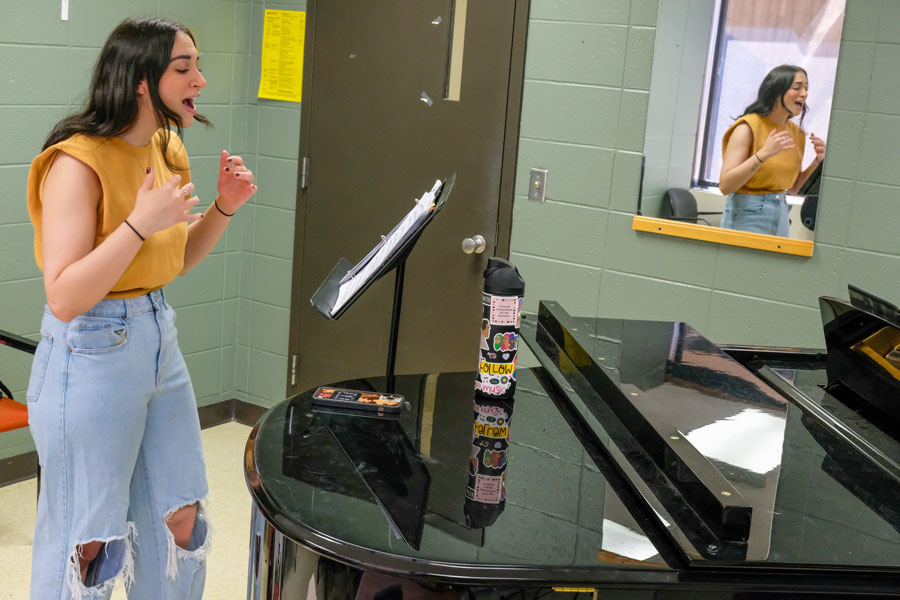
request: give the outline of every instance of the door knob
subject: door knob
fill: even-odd
[[[469,254],[473,253],[480,254],[486,249],[486,242],[484,237],[476,234],[470,238],[466,238],[462,241],[461,246],[464,253]]]

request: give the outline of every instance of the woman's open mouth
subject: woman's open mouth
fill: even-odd
[[[193,98],[187,98],[182,101],[182,104],[185,106],[189,113],[193,115],[197,113],[196,107],[195,107]]]

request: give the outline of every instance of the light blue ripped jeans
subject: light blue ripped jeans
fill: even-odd
[[[117,580],[130,584],[129,600],[194,600],[202,597],[210,529],[203,503],[199,505],[188,550],[177,546],[166,521],[177,509],[206,500],[208,494],[197,410],[189,376],[177,343],[174,311],[166,302],[161,289],[136,299],[106,299],[68,323],[60,321],[46,308],[27,392],[29,422],[41,463],[42,475],[33,550],[31,598],[35,600],[108,599]],[[94,576],[82,582],[78,561],[84,543],[101,541],[105,543],[88,574]]]
[[[732,193],[727,196],[720,227],[725,228],[785,237],[789,237],[789,208],[784,193],[771,193],[759,195],[742,194]]]

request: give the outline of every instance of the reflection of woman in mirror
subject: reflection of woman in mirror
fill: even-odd
[[[756,99],[726,132],[723,138],[723,161],[719,188],[727,197],[721,227],[786,237],[789,233],[788,208],[784,192],[795,193],[825,157],[825,141],[813,134],[809,135],[817,156],[806,169],[801,169],[806,133],[790,119],[799,116],[801,124],[807,110],[808,78],[804,69],[790,65],[781,65],[769,72],[760,86]]]

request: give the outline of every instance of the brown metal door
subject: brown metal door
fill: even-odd
[[[301,147],[301,157],[309,157],[307,187],[299,185],[291,325],[291,359],[288,392],[293,393],[328,382],[385,373],[394,283],[393,272],[377,282],[338,320],[327,320],[310,306],[309,299],[342,255],[355,263],[413,207],[413,200],[432,187],[435,180],[458,174],[449,200],[424,233],[407,261],[396,373],[474,370],[478,345],[482,275],[486,256],[507,253],[520,97],[527,2],[512,0],[471,1],[455,0],[330,0],[309,3]],[[462,253],[460,241],[477,233],[488,241],[482,255]],[[451,69],[454,42],[459,56],[459,35],[452,37],[453,27],[465,27],[461,69],[458,59]],[[454,73],[461,73],[458,100],[446,98]],[[467,4],[464,24],[458,10]]]

